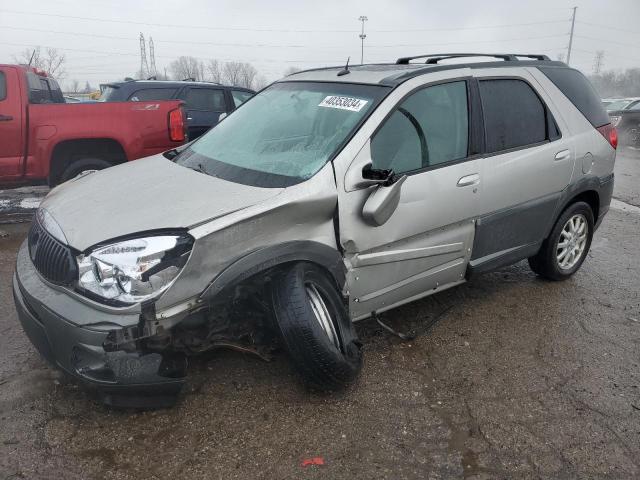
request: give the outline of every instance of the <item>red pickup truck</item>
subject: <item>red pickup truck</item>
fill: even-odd
[[[171,149],[182,144],[186,139],[186,121],[180,100],[160,101],[97,103],[65,103],[60,87],[54,79],[35,69],[24,66],[0,64],[0,183],[6,184],[46,182],[53,186],[76,176],[85,170],[97,170]]]

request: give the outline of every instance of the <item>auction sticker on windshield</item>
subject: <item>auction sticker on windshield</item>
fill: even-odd
[[[318,106],[323,107],[334,108],[358,112],[369,102],[369,101],[351,97],[339,96],[326,96]]]

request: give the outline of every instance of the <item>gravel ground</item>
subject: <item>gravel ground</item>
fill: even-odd
[[[640,211],[612,209],[594,239],[591,252],[580,273],[564,283],[548,283],[533,276],[525,262],[486,275],[464,285],[384,314],[384,321],[401,331],[415,330],[419,337],[407,343],[387,334],[371,320],[358,323],[358,331],[365,345],[365,365],[358,385],[339,395],[314,395],[303,388],[282,354],[269,364],[235,352],[218,352],[196,359],[189,367],[189,382],[179,404],[171,409],[147,412],[115,411],[101,406],[44,364],[19,327],[13,307],[10,282],[17,248],[26,233],[27,225],[0,225],[0,297],[5,308],[0,317],[0,479],[261,478],[409,478],[590,478],[640,478],[640,256],[639,251]],[[618,157],[616,198],[640,206],[640,156],[633,153]],[[321,457],[324,465],[301,466],[304,460]]]

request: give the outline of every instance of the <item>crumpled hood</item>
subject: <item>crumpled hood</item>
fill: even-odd
[[[157,229],[188,228],[212,219],[240,210],[278,195],[283,189],[253,187],[226,181],[178,165],[159,155],[126,163],[64,183],[50,192],[41,205],[53,218],[63,232],[69,245],[81,251],[98,243],[125,235]]]

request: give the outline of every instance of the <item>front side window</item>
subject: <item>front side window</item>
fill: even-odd
[[[163,100],[167,100],[172,99],[176,91],[176,88],[151,88],[147,89],[142,89],[135,92],[131,94],[128,100],[133,101],[146,101]]]
[[[0,101],[5,99],[6,97],[6,77],[4,72],[0,72]]]
[[[218,89],[198,88],[189,88],[185,97],[186,108],[192,110],[223,112],[227,111],[226,110],[223,90]]]
[[[521,80],[513,79],[492,79],[490,80],[480,80],[479,85],[484,117],[486,149],[487,153],[492,153],[539,143],[547,139],[547,124],[545,108],[539,97],[527,83]]]
[[[469,132],[467,89],[465,80],[425,88],[415,93],[401,103],[371,140],[372,163],[374,168],[383,169],[391,169],[396,173],[405,173],[463,159],[467,156]]]
[[[266,187],[284,187],[301,182],[313,176],[333,157],[384,96],[390,91],[389,87],[374,85],[357,85],[342,83],[284,82],[275,84],[253,97],[251,101],[231,114],[193,144],[176,158],[176,163],[221,178],[243,184]]]

